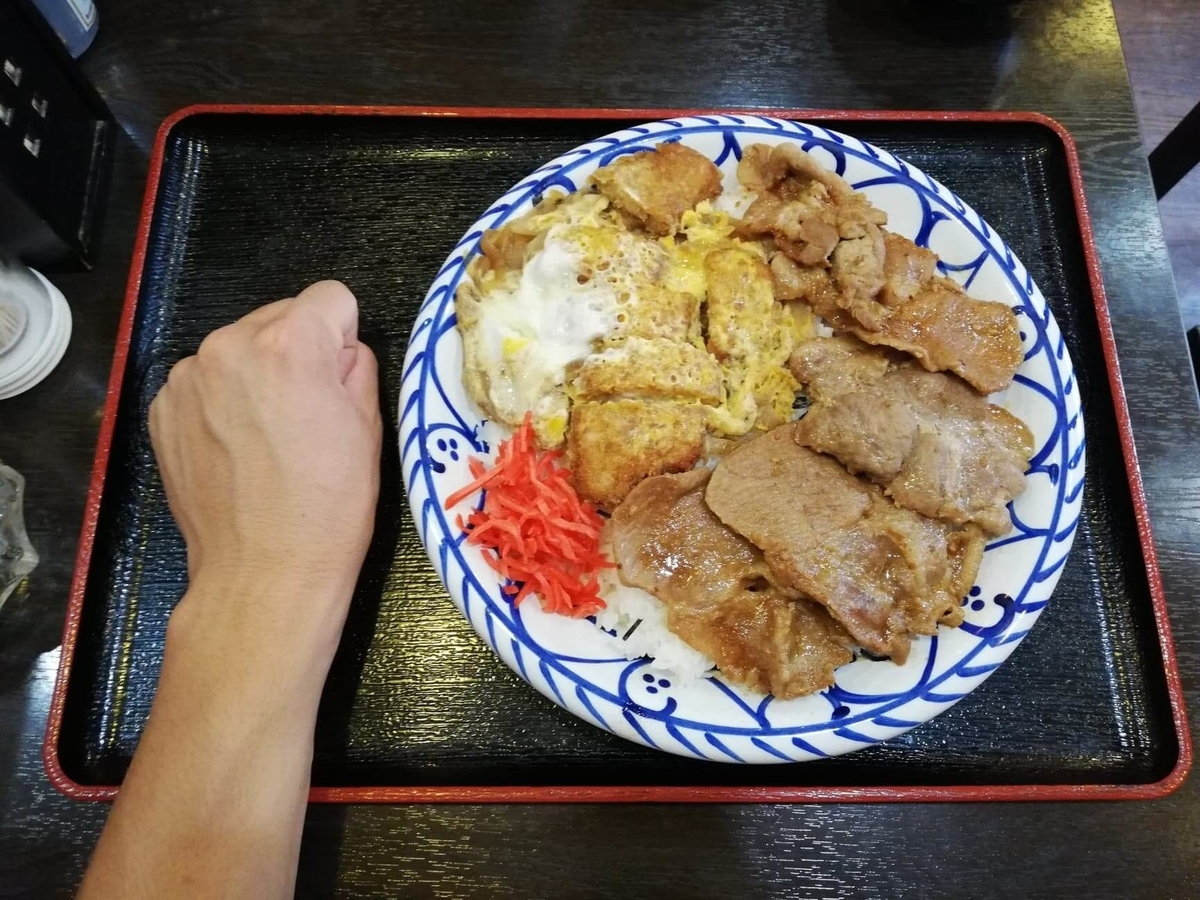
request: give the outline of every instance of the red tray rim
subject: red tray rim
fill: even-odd
[[[730,109],[530,108],[250,104],[196,104],[178,110],[161,123],[154,142],[94,460],[63,633],[61,655],[42,748],[43,763],[52,786],[71,799],[108,802],[116,797],[120,786],[81,784],[64,771],[58,752],[66,698],[117,413],[166,143],[175,126],[190,117],[207,114],[507,118],[607,119],[652,120],[696,115],[735,114],[843,121],[947,121],[1029,123],[1045,126],[1057,135],[1065,149],[1085,257],[1148,578],[1178,747],[1176,764],[1162,780],[1141,784],[1057,784],[898,786],[373,786],[312,787],[309,802],[334,803],[712,802],[743,803],[1149,800],[1169,796],[1185,782],[1193,761],[1183,690],[1111,323],[1075,140],[1063,125],[1043,113],[1020,111],[921,111],[742,108]]]

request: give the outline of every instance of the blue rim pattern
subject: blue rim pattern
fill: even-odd
[[[542,694],[583,719],[636,742],[678,754],[723,762],[786,762],[836,755],[885,740],[928,720],[970,692],[1003,662],[1032,626],[1051,595],[1073,539],[1081,509],[1085,443],[1079,397],[1064,340],[1029,272],[979,215],[940,183],[882,149],[818,126],[754,116],[704,116],[638,125],[590,142],[542,166],[499,198],[463,237],[437,275],[419,311],[403,369],[400,406],[402,468],[414,518],[430,557],[460,611],[495,652]],[[575,191],[595,169],[622,154],[642,151],[669,140],[683,140],[728,170],[740,159],[743,142],[789,140],[818,153],[868,195],[899,188],[915,199],[920,225],[907,236],[927,246],[942,223],[952,223],[958,243],[973,242],[970,254],[941,268],[969,288],[984,271],[1005,283],[1022,323],[1027,358],[1015,380],[1016,388],[1049,408],[1029,474],[1050,513],[1038,524],[1024,522],[1020,508],[1013,508],[1014,532],[989,544],[979,582],[967,599],[967,620],[960,629],[916,641],[907,666],[861,660],[839,671],[838,684],[814,697],[788,702],[748,695],[714,677],[682,690],[648,668],[647,661],[556,650],[542,628],[525,620],[542,614],[513,608],[501,594],[495,576],[444,513],[441,500],[464,482],[449,471],[470,453],[488,455],[492,450],[482,420],[460,391],[461,347],[455,328],[453,295],[484,230],[525,212],[548,190]],[[875,676],[845,684],[844,671],[874,666]],[[1004,555],[1003,573],[984,578],[990,560]],[[880,684],[902,683],[900,689],[880,689]]]

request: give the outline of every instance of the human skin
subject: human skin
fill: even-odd
[[[178,362],[150,409],[150,432],[170,507],[187,545],[189,588],[170,617],[158,689],[146,728],[80,889],[81,898],[292,897],[311,766],[314,724],[320,697],[372,531],[379,483],[381,428],[375,357],[357,338],[358,305],[346,286],[326,280],[289,299],[266,306],[207,337],[196,355]]]

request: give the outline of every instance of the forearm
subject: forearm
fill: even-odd
[[[187,546],[192,585],[171,616],[159,689],[143,736],[83,883],[84,898],[279,898],[292,896],[311,767],[315,714],[371,533],[378,490],[382,430],[375,356],[357,340],[358,306],[348,288],[336,282],[320,282],[293,297],[261,308],[206,337],[195,355],[177,362],[150,408],[149,427],[167,498]]]
[[[244,629],[216,629],[191,614],[193,610],[236,615],[253,607],[221,586],[203,583],[193,588],[172,617],[157,696],[145,731],[83,885],[81,897],[291,897],[311,767],[313,729],[321,687],[332,651],[328,641],[296,640],[296,634],[280,634],[268,623],[247,623]],[[227,645],[220,634],[250,633],[254,646]],[[199,603],[198,591],[221,591]],[[280,590],[279,585],[248,590]]]

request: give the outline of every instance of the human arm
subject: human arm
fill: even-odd
[[[160,684],[146,728],[81,888],[80,897],[286,897],[292,894],[308,784],[316,710],[370,536],[378,488],[381,429],[374,356],[357,338],[357,306],[349,290],[335,282],[321,282],[292,299],[272,304],[209,336],[196,356],[179,362],[151,408],[150,429],[167,496],[187,545],[190,586],[169,620]]]

